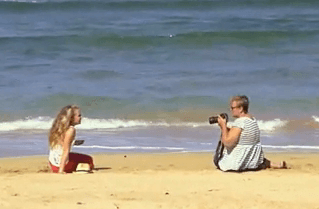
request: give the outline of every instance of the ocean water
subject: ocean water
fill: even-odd
[[[0,157],[48,154],[47,134],[55,116],[62,107],[69,104],[77,104],[82,108],[83,122],[77,128],[77,138],[86,140],[83,145],[75,147],[74,151],[90,153],[103,152],[200,152],[213,150],[219,138],[218,126],[208,124],[208,117],[224,112],[229,113],[229,98],[234,95],[245,94],[251,99],[250,112],[257,118],[261,131],[263,148],[268,151],[319,152],[319,2],[314,0],[143,0],[10,0],[0,2]]]

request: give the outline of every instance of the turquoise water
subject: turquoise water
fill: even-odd
[[[37,1],[21,1],[0,1],[0,90],[0,139],[6,146],[0,148],[0,156],[43,154],[47,152],[47,132],[57,112],[65,105],[75,103],[81,107],[85,118],[78,128],[78,137],[87,140],[83,146],[76,148],[90,152],[129,151],[195,151],[212,150],[218,138],[218,127],[208,125],[207,117],[228,111],[228,100],[232,95],[247,94],[251,101],[251,112],[258,118],[266,150],[317,150],[319,145],[318,135],[319,123],[318,111],[319,101],[318,89],[319,85],[319,2],[310,0],[306,1],[239,0],[191,1],[170,0],[132,1],[111,1],[107,0],[93,1]]]

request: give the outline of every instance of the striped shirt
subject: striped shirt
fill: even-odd
[[[250,169],[256,169],[259,165],[263,163],[264,159],[264,155],[260,141],[260,131],[257,122],[255,118],[242,117],[235,120],[232,127],[236,127],[241,129],[241,133],[237,145],[231,149],[224,149],[223,157],[219,162],[220,170],[227,171],[231,170],[236,171],[240,171]]]

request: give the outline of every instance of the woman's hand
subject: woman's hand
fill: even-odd
[[[218,117],[218,124],[222,129],[222,127],[226,127],[226,122],[227,124],[226,119],[222,118],[219,114]]]
[[[218,119],[218,124],[220,127],[222,135],[222,142],[225,146],[226,148],[231,149],[237,144],[241,133],[241,129],[236,127],[232,128],[228,128],[226,124],[227,124],[226,119],[222,118],[219,114]]]

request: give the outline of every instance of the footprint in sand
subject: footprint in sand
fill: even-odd
[[[0,205],[2,209],[2,205],[4,207],[8,207],[11,205],[9,203],[3,200],[0,200]]]

